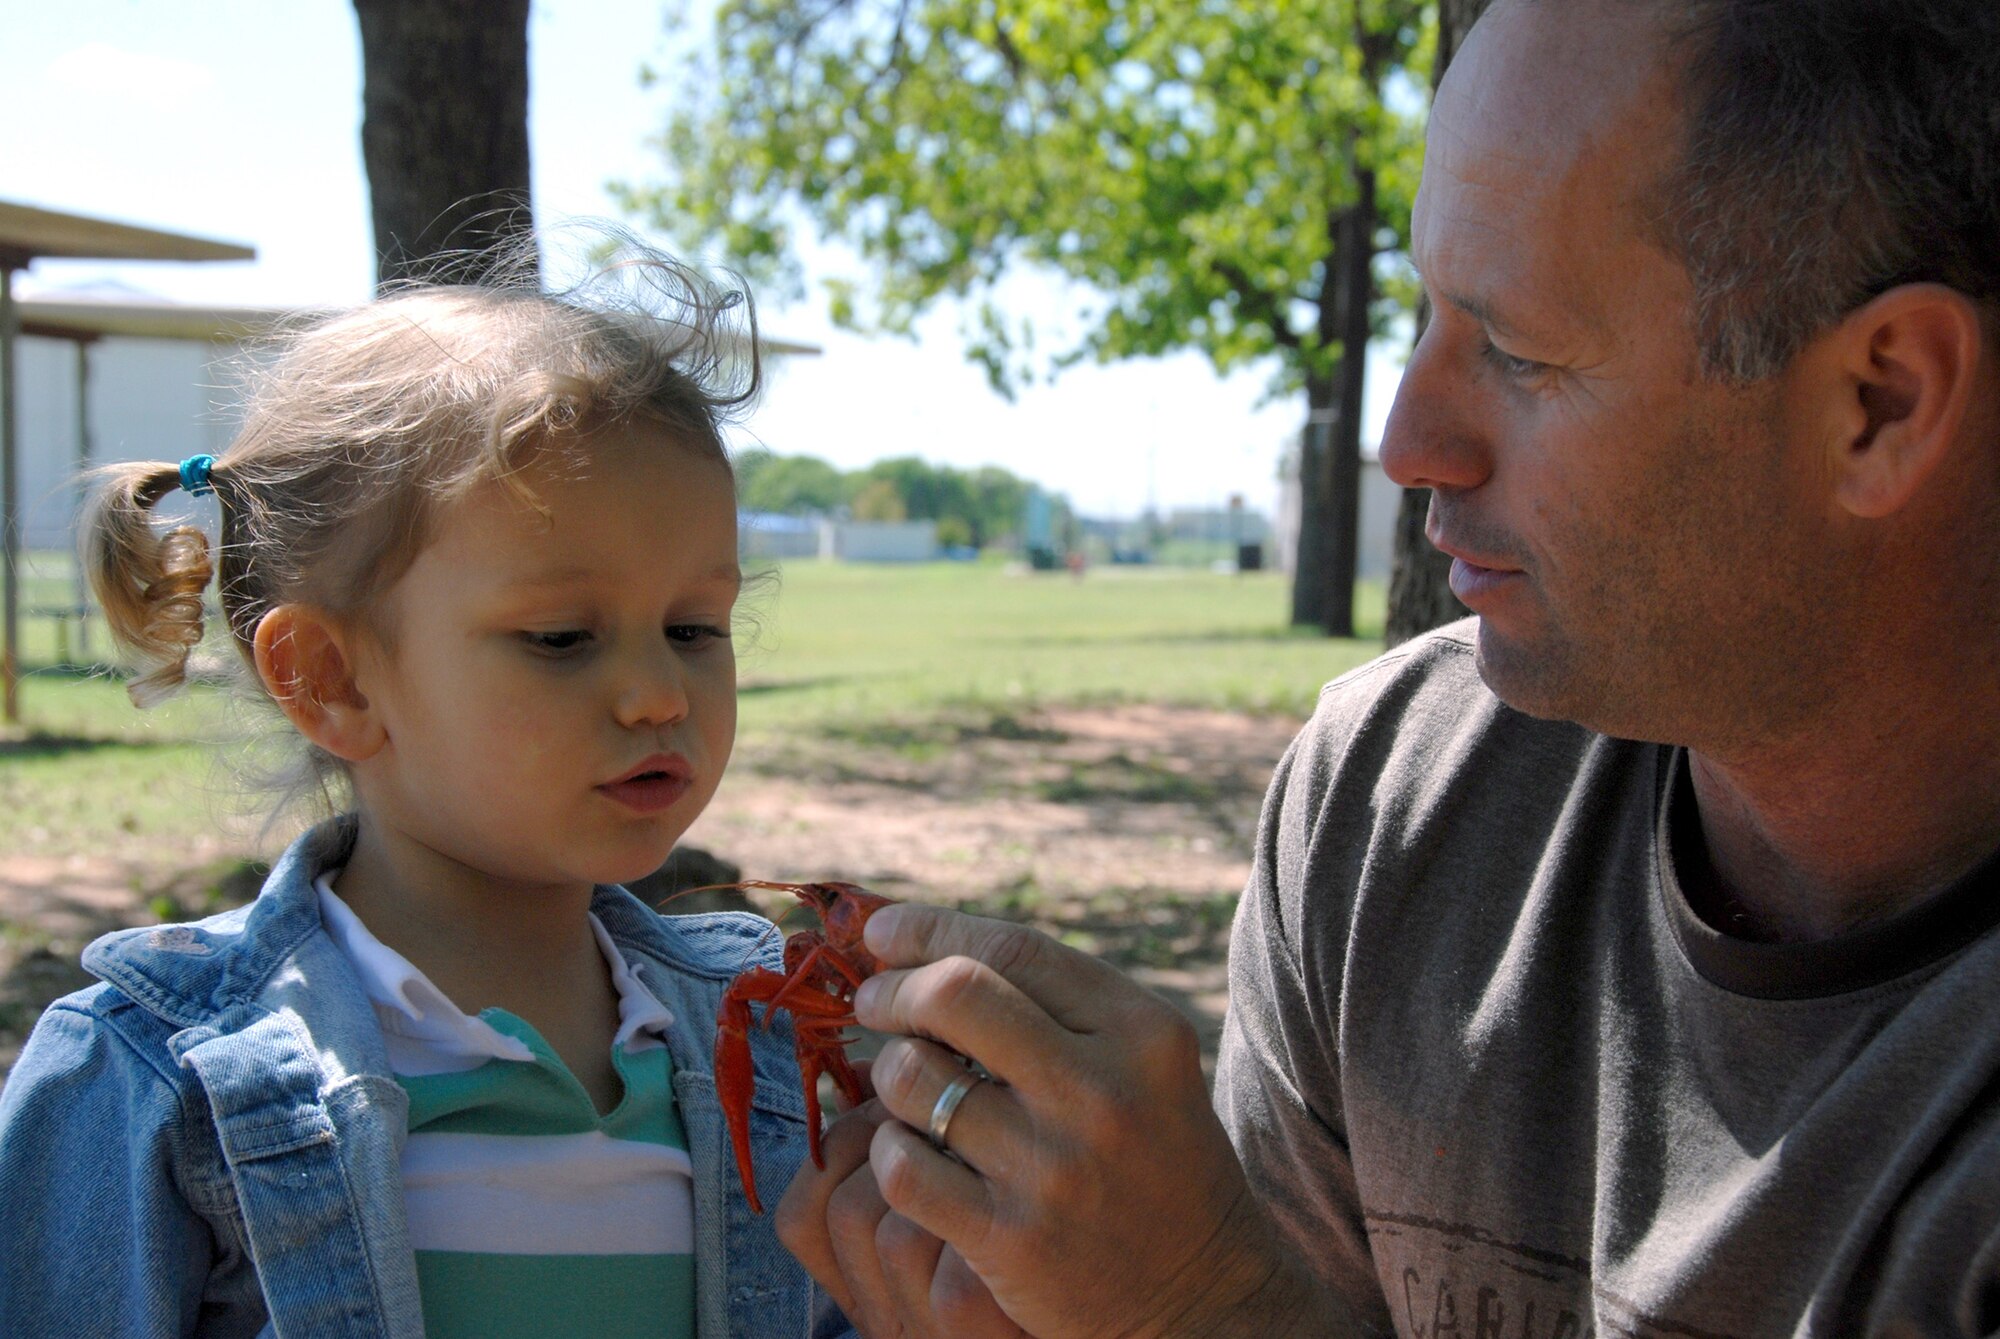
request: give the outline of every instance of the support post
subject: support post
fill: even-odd
[[[19,644],[20,486],[16,431],[16,391],[15,345],[18,322],[11,286],[16,263],[11,255],[0,254],[0,551],[4,551],[4,627],[0,627],[0,678],[0,708],[8,725],[20,722],[19,683]]]
[[[89,410],[90,348],[93,340],[80,338],[76,343],[76,459],[78,480],[75,523],[71,534],[79,534],[88,485],[83,481],[92,465],[92,443]],[[77,614],[79,660],[87,664],[91,659],[88,576],[75,552],[71,554],[74,577],[74,603]]]

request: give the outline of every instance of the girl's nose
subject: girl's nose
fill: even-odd
[[[675,652],[663,645],[636,659],[626,670],[618,690],[614,716],[623,727],[634,728],[673,724],[685,719],[689,712],[689,701],[683,669]]]
[[[1396,393],[1379,448],[1380,463],[1386,476],[1406,488],[1471,489],[1485,482],[1491,471],[1491,450],[1479,422],[1479,387],[1468,360],[1453,356],[1435,319],[1413,350]]]

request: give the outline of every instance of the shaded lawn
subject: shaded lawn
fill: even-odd
[[[740,732],[726,797],[745,786],[790,787],[836,803],[839,830],[908,808],[898,795],[950,802],[913,845],[935,849],[934,883],[956,849],[989,852],[961,863],[951,899],[973,910],[1027,922],[1137,974],[1196,1016],[1210,1050],[1220,1007],[1220,969],[1237,888],[1216,877],[1193,891],[1169,886],[1187,842],[1246,863],[1255,808],[1279,738],[1309,712],[1320,685],[1378,652],[1375,640],[1334,640],[1284,627],[1288,587],[1276,574],[1234,576],[1184,570],[1096,569],[1085,576],[1012,574],[994,565],[878,567],[798,563],[752,592],[739,638]],[[130,706],[121,680],[53,666],[53,633],[30,620],[23,726],[0,728],[0,866],[85,861],[97,882],[96,902],[40,894],[0,908],[0,1074],[43,1003],[80,982],[74,956],[91,935],[112,926],[202,914],[254,892],[257,870],[291,829],[260,833],[262,815],[231,781],[231,745],[267,724],[214,682],[200,682],[162,708],[142,713]],[[1060,709],[1141,705],[1278,718],[1226,767],[1192,752],[1185,736],[1087,748],[1049,721]],[[716,813],[692,834],[726,836],[731,860],[766,862],[756,827]],[[975,829],[1000,808],[1046,826],[1017,843],[982,847]],[[1380,587],[1359,591],[1363,624],[1380,627]],[[1103,863],[1163,861],[1152,870],[1104,876]],[[228,665],[230,650],[211,641],[204,658],[211,669]],[[825,857],[824,838],[804,843],[815,859]]]
[[[782,766],[790,741],[811,739],[855,746],[849,766],[865,766],[866,744],[917,753],[949,748],[954,722],[973,720],[983,729],[1025,719],[1044,707],[1141,703],[1304,717],[1322,683],[1377,653],[1374,640],[1334,640],[1284,627],[1288,584],[1276,573],[1229,575],[1173,569],[1103,568],[1077,580],[1061,573],[1021,575],[987,563],[898,567],[810,563],[788,565],[750,594],[739,641],[740,762]],[[193,824],[211,822],[235,832],[255,831],[230,780],[229,754],[269,725],[265,712],[246,711],[214,683],[199,683],[163,707],[142,713],[129,704],[121,681],[31,661],[23,687],[24,725],[0,730],[0,853],[104,851],[134,839],[171,841]],[[1362,587],[1359,601],[1365,626],[1380,627],[1381,588]],[[219,671],[233,655],[211,637],[203,660]],[[28,647],[49,639],[30,622]]]

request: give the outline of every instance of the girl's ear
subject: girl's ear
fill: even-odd
[[[283,604],[264,614],[254,635],[255,665],[266,690],[298,731],[313,743],[347,762],[360,762],[375,755],[387,741],[385,728],[356,684],[351,650],[342,629],[323,611],[305,604]]]
[[[1836,499],[1853,516],[1880,520],[1904,507],[1951,455],[1963,426],[1980,368],[1982,333],[1977,308],[1960,293],[1940,284],[1911,284],[1892,289],[1848,315],[1837,332],[1839,370],[1848,386],[1832,463]]]

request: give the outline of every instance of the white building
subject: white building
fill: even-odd
[[[786,559],[817,558],[823,549],[822,528],[827,523],[817,519],[777,513],[738,511],[738,546],[741,557],[781,561]]]
[[[68,549],[80,494],[76,479],[85,466],[141,459],[177,461],[196,454],[221,452],[235,431],[235,420],[227,405],[230,363],[240,354],[240,340],[278,319],[278,311],[170,305],[126,289],[101,286],[18,303],[21,336],[16,345],[22,540],[27,549]]]
[[[872,522],[821,516],[796,516],[773,513],[739,512],[739,552],[743,557],[776,560],[810,558],[819,560],[876,563],[930,562],[942,557],[935,521]]]
[[[851,562],[898,563],[935,561],[940,555],[936,520],[888,522],[830,520],[822,522],[820,557]]]
[[[23,546],[28,549],[69,549],[81,493],[77,485],[81,467],[131,460],[176,462],[197,454],[222,454],[238,429],[236,368],[254,347],[254,338],[291,313],[273,309],[205,307],[171,303],[123,286],[99,285],[77,290],[46,291],[18,302],[22,337],[16,342]],[[765,339],[766,358],[817,354],[815,346]]]
[[[1361,464],[1356,574],[1359,579],[1388,580],[1393,562],[1394,529],[1403,489],[1384,474],[1378,460],[1365,452]],[[1295,567],[1301,498],[1297,478],[1297,451],[1295,445],[1284,458],[1278,514],[1274,524],[1274,545],[1278,569],[1290,573]]]

